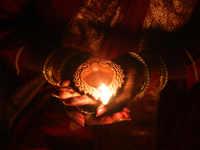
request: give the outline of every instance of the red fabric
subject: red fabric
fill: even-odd
[[[100,56],[99,55],[100,58],[111,59],[118,57],[120,55],[125,52],[132,51],[137,48],[140,39],[143,21],[146,15],[146,12],[149,6],[149,0],[127,0],[125,1],[119,1],[119,5],[123,5],[122,6],[125,11],[125,14],[121,24],[112,30],[107,32],[107,36],[106,36],[102,46],[102,50]]]
[[[23,150],[31,149],[60,150],[65,148],[72,150],[77,150],[81,149],[84,150],[88,149],[92,149],[93,145],[93,133],[90,126],[83,127],[67,116],[65,112],[64,108],[59,100],[55,98],[52,98],[48,95],[45,96],[44,93],[39,93],[20,115],[20,119],[17,120],[17,124],[13,125],[13,131],[4,149],[14,150],[18,149]],[[43,101],[40,100],[43,99]]]
[[[61,104],[53,99],[44,102],[40,101],[40,97],[36,97],[32,103],[22,113],[17,120],[5,149],[68,149],[92,149],[94,136],[90,127],[82,128],[72,120],[66,116]],[[174,85],[164,90],[168,94],[163,96],[164,98],[162,106],[161,118],[159,124],[158,149],[192,149],[191,147],[199,148],[199,124],[198,120],[200,112],[199,111],[199,83],[196,86],[192,88],[190,94],[186,93],[187,97],[181,96],[182,92]],[[33,3],[28,0],[5,0],[0,2],[0,19],[3,23],[1,26],[2,32],[0,34],[1,47],[0,54],[1,58],[14,68],[16,54],[20,47],[24,44],[26,40],[33,36],[41,33],[41,30],[28,30],[24,28],[19,28],[20,24],[26,25],[22,20],[26,17],[22,15],[27,12],[26,7]],[[134,0],[124,1],[120,0],[119,3],[126,11],[125,16],[120,27],[115,29],[108,33],[103,44],[101,57],[110,59],[119,56],[122,52],[131,51],[137,47],[137,41],[132,42],[132,38],[139,40],[142,23],[146,13],[146,10],[149,6],[149,0]],[[82,2],[81,0],[74,1],[74,0],[67,1],[61,0],[57,1],[51,0],[49,1],[34,1],[34,9],[29,12],[39,15],[39,17],[28,25],[34,26],[36,21],[42,21],[44,23],[42,27],[46,27],[57,30],[61,26],[63,29],[67,21],[77,9]],[[189,87],[192,87],[195,83],[193,80],[193,71],[190,65],[188,66],[187,71]],[[21,70],[24,66],[28,55],[25,50],[24,53],[20,57]],[[194,43],[192,49],[189,44],[187,48],[196,54],[199,50],[199,42]],[[196,59],[198,72],[200,73],[199,59]],[[175,88],[177,92],[173,92],[171,96],[168,92]],[[39,110],[35,103],[39,103],[41,106]],[[74,130],[70,127],[71,123],[75,127]],[[18,30],[18,34],[14,33]],[[180,104],[180,107],[175,107]],[[133,34],[137,36],[132,36]]]
[[[68,22],[74,14],[78,9],[83,2],[83,0],[51,0],[49,1],[34,1],[34,5],[38,13],[42,20],[48,27],[53,28],[65,28]]]
[[[162,91],[161,96],[162,97],[159,104],[158,117],[158,138],[157,136],[158,141],[157,150],[196,150],[200,149],[200,120],[199,122],[200,112],[199,108],[200,106],[200,93],[199,95],[200,89],[200,83],[195,84],[189,92],[183,91],[178,88],[173,82],[169,82],[167,87]],[[169,93],[173,88],[173,92]]]
[[[20,23],[22,16],[22,15],[24,12],[23,7],[26,7],[29,1],[27,0],[17,0],[15,1],[9,0],[7,1],[1,1],[0,4],[0,29],[1,30],[0,35],[0,58],[3,60],[12,67],[12,68],[16,73],[15,64],[16,55],[20,47],[24,44],[25,40],[18,34],[17,36],[16,33],[17,28],[19,28],[18,24],[18,20]],[[22,69],[24,69],[26,60],[28,56],[29,50],[25,49],[22,55],[22,59],[20,59],[19,63],[19,67],[24,71],[21,71],[25,73],[25,70]],[[12,35],[14,36],[16,37],[12,37]]]

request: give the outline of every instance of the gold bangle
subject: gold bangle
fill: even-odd
[[[135,59],[139,61],[143,68],[144,73],[145,77],[144,82],[142,87],[137,94],[138,95],[143,95],[148,88],[150,84],[150,78],[151,80],[150,76],[150,72],[148,67],[144,60],[137,54],[133,52],[129,52],[129,55]]]
[[[47,57],[47,60],[46,58],[45,62],[43,66],[43,73],[45,78],[50,84],[54,85],[58,85],[59,84],[59,80],[58,82],[54,77],[53,72],[52,74],[53,61],[54,61],[53,57],[58,53],[59,49],[58,49],[54,51]]]
[[[160,91],[165,87],[168,81],[168,71],[166,65],[166,64],[161,56],[156,52],[150,49],[146,50],[154,54],[158,60],[159,61],[160,73],[160,82],[158,86],[154,89],[152,90]]]
[[[154,52],[158,57],[159,58],[162,65],[161,71],[163,75],[162,74],[161,79],[162,81],[160,86],[156,88],[156,90],[161,91],[166,85],[168,81],[168,71],[166,65],[166,64],[163,59],[158,53]]]
[[[19,49],[17,53],[15,59],[15,63],[16,73],[19,77],[20,74],[20,72],[19,61],[20,57],[24,50],[27,45],[30,44],[31,41],[37,37],[38,36],[34,36],[32,37],[26,41],[25,42]]]
[[[77,54],[81,52],[78,50],[77,50],[73,53],[69,55],[68,56],[69,51],[65,48],[60,48],[62,49],[58,49],[52,52],[47,58],[44,64],[43,69],[43,73],[45,78],[50,84],[58,86],[61,82],[60,66],[61,67],[63,63],[64,62],[67,60],[70,60]]]
[[[67,72],[65,71],[70,69],[69,68],[69,66],[73,65],[71,66],[73,66],[73,69],[72,68],[69,70],[72,70],[74,70],[75,71],[80,64],[81,63],[85,61],[91,57],[92,56],[91,53],[84,51],[80,51],[72,53],[69,57],[65,58],[65,59],[60,66],[60,67],[58,71],[58,75],[61,82],[64,80],[69,79],[73,80],[73,74],[72,74],[67,71]],[[73,61],[73,64],[71,64],[70,65],[71,61]],[[76,56],[76,60],[74,59]]]

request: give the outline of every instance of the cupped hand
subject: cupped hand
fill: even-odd
[[[95,107],[97,107],[100,105],[100,101],[94,100],[90,97],[85,95],[81,95],[80,93],[74,91],[73,88],[70,87],[70,82],[71,81],[67,80],[62,83],[61,83],[60,87],[56,92],[51,94],[52,96],[57,98],[61,100],[66,107],[66,112],[69,117],[73,119],[82,126],[86,125],[84,124],[93,125],[99,125],[110,124],[116,122],[123,121],[127,121],[131,120],[130,113],[129,115],[130,110],[126,107],[121,108],[119,111],[102,115],[98,117],[96,114],[88,114],[86,115],[79,111],[76,107],[78,106],[91,105]]]
[[[119,57],[113,60],[114,61],[119,65],[121,65],[121,67],[123,70],[125,75],[124,82],[123,86],[119,89],[116,96],[111,99],[107,105],[101,104],[97,107],[97,117],[102,115],[109,111],[121,106],[121,105],[125,105],[129,102],[132,101],[137,94],[142,85],[144,78],[143,69],[140,63],[136,60],[132,58],[127,54],[124,54]]]

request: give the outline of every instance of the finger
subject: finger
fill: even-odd
[[[131,119],[131,117],[129,113],[125,111],[119,111],[121,112],[114,113],[112,116],[112,117],[115,122],[124,121],[130,121]]]
[[[119,107],[116,107],[118,106],[114,104],[112,105],[108,105],[100,104],[97,108],[96,113],[96,117],[98,117],[106,113],[108,110],[119,111]],[[124,109],[124,111],[130,112],[130,110],[126,107],[122,108]],[[122,109],[121,107],[120,110]]]
[[[97,110],[97,115],[96,115],[97,117],[102,115],[109,110],[111,110],[115,108],[120,106],[121,104],[125,103],[133,98],[136,95],[136,91],[135,93],[133,92],[138,90],[133,90],[135,89],[134,85],[133,81],[134,82],[133,78],[131,73],[127,75],[127,79],[125,84],[123,88],[123,90],[120,94],[115,97],[117,98],[115,98],[113,103],[108,103],[107,105],[103,105],[103,104],[98,107]]]
[[[97,108],[96,114],[97,112],[96,117],[98,117],[104,114],[109,110],[110,110],[110,108],[102,104],[100,104]],[[123,109],[121,108],[122,109],[121,113],[123,113],[125,117],[129,119],[130,117],[129,112],[130,114],[130,109],[127,107],[123,107]],[[118,111],[120,109],[115,109],[115,111]]]
[[[60,84],[61,87],[66,87],[70,86],[70,80],[66,80],[61,83]]]
[[[76,116],[78,115],[74,116],[74,120],[83,127],[85,126],[85,124],[84,119],[80,116]]]
[[[114,121],[111,116],[97,117],[96,117],[93,115],[86,115],[85,118],[85,123],[89,125],[101,125],[110,124],[114,122]]]
[[[126,118],[122,112],[117,112],[118,113],[114,113],[112,116],[113,120],[116,122],[121,121],[126,119]]]
[[[130,121],[131,120],[131,116],[130,116],[129,112],[123,111],[122,109],[122,111],[114,113],[111,117],[113,118],[114,122],[126,121]]]
[[[94,105],[92,106],[96,105],[96,106],[100,103],[98,101],[94,100],[91,98],[85,95],[80,96],[74,97],[68,99],[64,101],[63,102],[64,105],[71,106],[77,106],[90,105]]]
[[[127,111],[122,111],[123,115],[125,116],[125,120],[128,121],[132,120],[130,113],[126,112]]]
[[[109,110],[111,110],[119,107],[121,103],[115,103],[111,105],[107,104],[109,105],[100,104],[97,108],[96,113],[96,117],[98,117],[104,114]],[[125,112],[129,113],[130,111],[128,107],[124,107],[123,110]],[[124,98],[126,97],[124,95],[120,95]],[[124,100],[123,98],[122,100]]]
[[[66,99],[79,96],[82,95],[80,93],[76,92],[70,87],[66,88],[61,88],[56,91],[57,92],[51,93],[52,98],[53,97],[55,97],[61,99]]]
[[[98,117],[102,115],[108,111],[108,109],[104,104],[100,104],[97,108],[96,115],[96,117]]]
[[[82,126],[83,126],[84,128],[85,124],[92,125],[99,125],[110,124],[114,122],[114,121],[111,116],[97,117],[96,117],[93,115],[85,115],[83,114],[74,107],[70,107],[66,106],[66,112],[69,117],[73,119]]]
[[[69,107],[65,106],[65,109],[68,116],[73,119],[79,124],[84,127],[85,125],[85,118],[83,114],[74,107]]]
[[[123,110],[124,111],[130,113],[130,109],[128,107],[124,107]]]
[[[91,125],[102,125],[109,124],[122,121],[130,121],[131,119],[131,117],[129,113],[125,111],[119,111],[121,112],[114,113],[114,114],[110,116],[106,116],[96,117],[93,115],[86,115],[85,118],[85,123]]]
[[[100,119],[100,124],[104,125],[105,124],[110,124],[114,122],[113,118],[109,116],[104,116],[104,117]]]
[[[93,115],[85,115],[85,116],[79,111],[74,107],[67,107],[67,111],[66,111],[68,116],[73,119],[82,126],[83,126],[84,128],[85,124],[92,125],[101,125],[110,124],[114,122],[114,121],[111,116],[105,116],[100,118],[100,117],[98,118]]]

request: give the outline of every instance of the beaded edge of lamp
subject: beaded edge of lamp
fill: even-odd
[[[137,54],[133,52],[128,52],[131,57],[139,61],[143,68],[144,73],[145,77],[145,78],[142,88],[138,91],[137,95],[142,96],[148,88],[149,87],[151,78],[150,79],[150,75],[151,77],[149,69],[147,65],[143,59]]]
[[[82,80],[81,75],[82,70],[88,67],[88,66],[92,61],[96,61],[103,64],[108,64],[114,71],[115,69],[116,76],[116,80],[109,88],[109,90],[113,93],[115,93],[111,96],[114,96],[117,92],[118,89],[121,88],[121,87],[124,82],[123,78],[126,76],[123,73],[123,69],[122,71],[121,66],[116,64],[116,63],[109,60],[101,59],[94,57],[92,57],[87,60],[87,61],[83,63],[78,67],[76,71],[73,75],[73,80],[75,84],[75,88],[76,86],[79,90],[80,91],[84,92],[85,96],[87,94],[92,95],[92,96],[97,98],[99,94],[99,90],[95,88],[92,88],[89,86]]]

